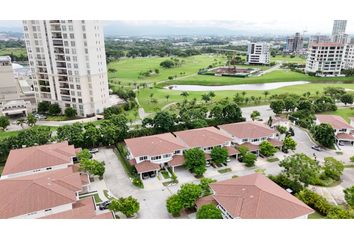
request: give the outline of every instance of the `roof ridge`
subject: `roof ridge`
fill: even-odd
[[[46,186],[46,185],[42,183],[38,183],[35,179],[34,182],[34,183],[39,186],[48,190],[51,192],[53,192],[62,196],[65,198],[69,199],[69,198],[61,193],[55,191],[47,187]],[[64,188],[64,189],[66,188],[58,184],[51,180],[51,182],[60,187],[60,188]],[[70,189],[69,191],[71,191]]]

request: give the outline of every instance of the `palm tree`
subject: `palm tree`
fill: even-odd
[[[265,100],[269,94],[269,91],[264,91],[263,93],[265,97]]]
[[[183,91],[180,95],[186,98],[190,95],[189,94],[187,91]]]
[[[247,94],[246,93],[245,91],[241,91],[243,92],[241,93],[243,97]]]
[[[170,97],[170,95],[166,95],[165,97],[167,102]]]
[[[204,103],[208,103],[211,99],[210,95],[208,94],[203,94],[202,96],[202,100],[206,102]]]
[[[154,95],[152,92],[150,95],[150,100],[152,103],[152,99]]]
[[[22,118],[20,120],[19,118],[16,122],[16,124],[21,126],[21,128],[23,128],[23,124],[26,123],[26,120]]]

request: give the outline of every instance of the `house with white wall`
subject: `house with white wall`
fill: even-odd
[[[329,115],[319,114],[314,116],[316,117],[315,123],[316,125],[320,125],[321,123],[328,124],[335,130],[336,143],[341,144],[347,143],[353,145],[354,145],[354,137],[352,132],[354,128],[352,124],[348,124],[342,117],[335,115]]]
[[[1,178],[2,179],[31,175],[31,174],[62,169],[66,168],[73,165],[73,161],[76,154],[81,149],[76,149],[73,145],[69,145],[67,141],[58,143],[54,143],[43,145],[11,150],[7,159],[6,164],[3,170]]]

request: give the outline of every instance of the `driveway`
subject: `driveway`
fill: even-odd
[[[171,194],[161,183],[157,178],[148,179],[144,181],[145,189],[140,189],[134,186],[131,182],[129,178],[124,171],[124,170],[112,149],[108,148],[100,148],[99,151],[95,156],[96,160],[101,160],[105,162],[106,168],[104,176],[104,180],[107,187],[115,198],[132,196],[138,200],[140,204],[139,218],[156,219],[169,218],[169,215],[166,209],[165,204],[166,200]]]

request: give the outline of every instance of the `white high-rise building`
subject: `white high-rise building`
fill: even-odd
[[[99,21],[75,20],[29,20],[23,21],[24,29],[24,36],[30,65],[34,81],[34,89],[37,102],[46,101],[59,104],[63,111],[66,107],[70,107],[76,108],[79,116],[89,116],[103,112],[104,108],[109,105],[109,94],[106,63],[103,28]]]
[[[268,43],[251,43],[248,45],[247,58],[247,63],[252,64],[269,64],[270,60],[270,47]]]
[[[316,74],[320,76],[336,76],[341,75],[341,69],[344,53],[345,45],[339,43],[327,42],[320,42],[322,43],[317,43],[309,45],[309,49],[308,56],[305,71],[307,73],[312,73]]]
[[[354,44],[348,44],[347,46],[346,44],[344,51],[344,55],[342,64],[342,68],[345,69],[354,69]]]
[[[12,65],[11,58],[8,56],[0,56],[0,103],[5,101],[10,100],[18,99],[20,95],[18,83],[17,82],[14,75],[14,71]]]
[[[343,34],[347,31],[346,30],[347,20],[334,20],[333,28],[332,31],[332,35]]]

